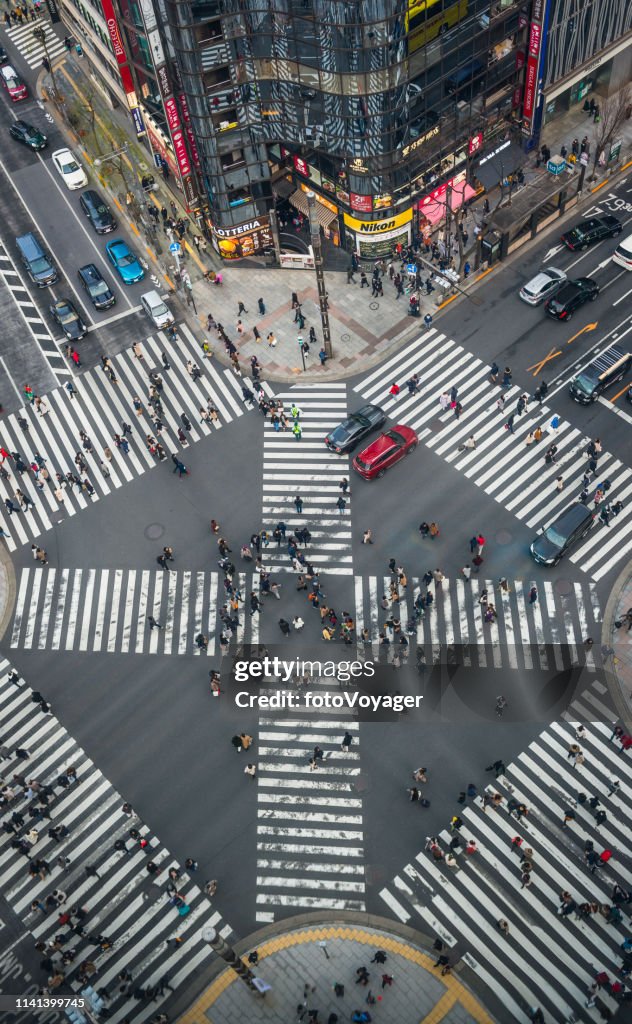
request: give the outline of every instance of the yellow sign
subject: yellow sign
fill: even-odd
[[[345,225],[353,230],[362,234],[380,234],[394,229],[410,222],[413,214],[412,207],[402,213],[397,214],[390,218],[378,221],[363,221],[353,217],[345,213],[343,217]]]
[[[327,208],[334,214],[338,215],[338,209],[336,205],[318,193],[315,193],[316,201]],[[313,191],[309,186],[301,182],[300,185],[301,190],[306,193]]]

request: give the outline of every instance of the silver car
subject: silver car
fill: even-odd
[[[567,279],[565,272],[551,267],[543,270],[522,287],[519,294],[521,299],[530,305],[535,306],[540,304],[551,297]]]

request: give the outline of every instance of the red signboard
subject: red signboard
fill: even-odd
[[[293,158],[294,167],[300,174],[306,177],[310,176],[309,172],[309,168],[307,164],[304,160],[299,157],[295,155]]]
[[[515,56],[515,62],[516,70],[521,70],[525,63],[525,53],[521,50],[517,50]]]
[[[373,208],[373,201],[371,196],[366,196],[350,193],[350,205],[353,210],[364,212],[372,212]]]
[[[134,107],[136,104],[135,89],[132,77],[113,6],[112,0],[102,0],[102,8],[113,49],[119,68],[122,85],[127,96],[134,95]]]
[[[180,117],[175,99],[172,97],[164,101],[164,107],[170,132],[172,132],[180,127]]]
[[[538,60],[530,55],[527,61],[523,105],[523,117],[528,119],[532,118],[534,112],[537,87]]]
[[[482,147],[483,141],[483,133],[479,132],[471,137],[469,141],[468,148],[468,152],[469,156],[472,156],[479,152]]]
[[[539,57],[542,30],[540,24],[532,23],[530,28],[529,41],[529,45],[528,49],[529,55],[535,58]]]
[[[185,131],[188,143],[188,146],[194,166],[199,169],[201,166],[195,138],[192,127],[186,97],[184,93],[180,93],[178,97],[183,120],[185,125]]]
[[[179,129],[171,134],[174,149],[180,172],[183,177],[191,174],[191,167],[183,131]]]

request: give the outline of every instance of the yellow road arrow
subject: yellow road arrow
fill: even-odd
[[[597,328],[598,324],[597,322],[586,325],[566,342],[569,344],[584,333],[592,331]]]

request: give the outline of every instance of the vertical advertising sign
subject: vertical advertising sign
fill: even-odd
[[[523,95],[523,132],[528,135],[533,134],[535,119],[539,101],[540,79],[540,71],[544,57],[547,8],[547,0],[533,0],[527,48],[525,77]]]
[[[118,64],[121,80],[126,96],[129,108],[134,110],[138,105],[135,89],[127,56],[123,44],[118,24],[114,10],[112,0],[100,0],[114,54]]]

